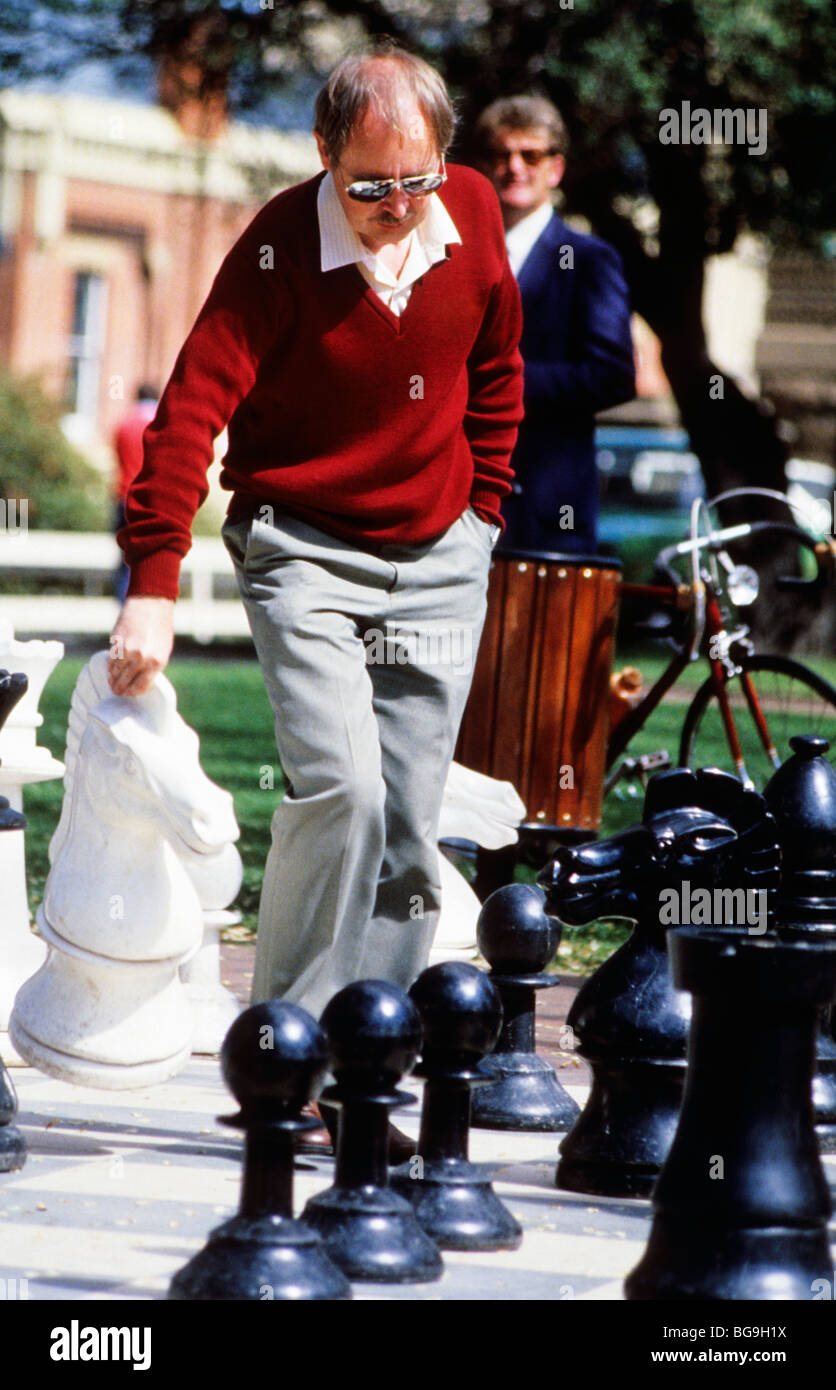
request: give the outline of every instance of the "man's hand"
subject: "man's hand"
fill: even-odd
[[[108,665],[108,678],[112,690],[117,695],[136,696],[144,693],[151,688],[158,672],[164,669],[171,654],[174,636],[173,612],[174,604],[172,600],[160,597],[134,596],[126,600],[110,639],[110,657]]]

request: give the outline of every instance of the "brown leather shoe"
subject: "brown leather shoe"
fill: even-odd
[[[391,1121],[389,1127],[389,1165],[393,1167],[408,1161],[418,1153],[418,1145],[417,1141],[399,1130]]]
[[[325,1122],[322,1114],[316,1102],[310,1102],[303,1107],[301,1114],[311,1116],[321,1121],[320,1128],[308,1131],[297,1136],[294,1143],[294,1152],[324,1157],[333,1156],[335,1152],[334,1140]]]
[[[311,1102],[303,1108],[302,1114],[311,1115],[322,1121],[322,1128],[308,1133],[298,1138],[295,1145],[296,1151],[300,1153],[307,1153],[323,1156],[331,1156],[335,1153],[339,1112],[337,1108],[324,1102],[321,1107],[315,1102]],[[396,1166],[407,1161],[416,1155],[418,1150],[417,1142],[390,1122],[388,1131],[389,1141],[389,1166]]]

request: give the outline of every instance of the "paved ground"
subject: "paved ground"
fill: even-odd
[[[0,1179],[0,1296],[43,1300],[163,1300],[173,1274],[203,1245],[210,1230],[235,1211],[239,1195],[241,1143],[239,1134],[216,1124],[216,1116],[234,1110],[214,1059],[196,1058],[172,1081],[143,1091],[113,1093],[69,1086],[27,1068],[13,1068],[20,1104],[19,1124],[30,1149],[25,1168]],[[355,1297],[362,1301],[600,1301],[621,1299],[622,1280],[640,1258],[649,1228],[650,1204],[636,1200],[591,1199],[556,1190],[553,1184],[559,1136],[473,1131],[470,1154],[493,1176],[497,1190],[522,1224],[526,1235],[518,1252],[490,1254],[445,1254],[445,1273],[438,1283],[393,1287],[356,1285]],[[300,1161],[296,1181],[296,1207],[330,1184],[334,1166],[326,1159]],[[550,1051],[571,988],[550,990],[541,1029]],[[224,949],[224,976],[245,996],[249,948],[229,947]],[[560,1071],[568,1090],[581,1103],[587,1093],[582,1072],[570,1057]],[[417,1108],[398,1119],[404,1129],[417,1134]],[[836,1157],[825,1160],[831,1184],[836,1184]]]
[[[220,1083],[216,1062],[195,1058],[177,1078],[153,1089],[117,1094],[66,1086],[27,1069],[14,1069],[20,1101],[20,1125],[30,1149],[24,1169],[3,1179],[0,1212],[3,1236],[0,1278],[26,1280],[30,1299],[163,1299],[172,1276],[204,1242],[208,1231],[234,1212],[239,1196],[241,1136],[215,1124],[215,1115],[234,1110]],[[395,1288],[357,1287],[358,1298],[412,1300],[618,1298],[621,1279],[640,1256],[647,1226],[647,1204],[629,1201],[603,1204],[554,1191],[553,1179],[558,1137],[474,1132],[470,1149],[474,1160],[488,1165],[502,1194],[527,1232],[520,1251],[498,1255],[445,1255],[446,1271],[441,1283]],[[328,1160],[300,1160],[295,1189],[298,1207],[332,1181],[333,1164]],[[405,1112],[398,1123],[417,1134],[416,1117]]]
[[[183,1072],[166,1084],[130,1093],[113,1093],[70,1086],[25,1067],[12,1069],[20,1104],[19,1124],[30,1150],[25,1168],[2,1179],[0,1276],[6,1289],[36,1300],[163,1299],[172,1275],[202,1246],[209,1231],[235,1210],[239,1194],[241,1137],[216,1123],[215,1117],[234,1108],[213,1059],[194,1058]],[[357,1286],[356,1297],[368,1300],[498,1300],[619,1298],[621,1279],[640,1256],[648,1223],[648,1204],[629,1201],[603,1204],[556,1191],[553,1184],[559,1136],[472,1132],[472,1159],[484,1164],[527,1233],[520,1251],[497,1255],[449,1254],[440,1283],[392,1288]],[[562,1079],[578,1101],[584,1099],[583,1071],[577,1059],[554,1050],[573,987],[544,991],[541,1030],[545,1053],[560,1061]],[[252,947],[224,946],[222,956],[223,980],[246,1002],[252,967]],[[327,1159],[300,1160],[296,1185],[297,1208],[332,1181],[333,1164]],[[398,1119],[403,1128],[417,1135],[418,1106]]]

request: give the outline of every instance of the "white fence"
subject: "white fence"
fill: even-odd
[[[34,595],[0,593],[0,614],[12,624],[16,633],[26,636],[55,637],[72,634],[108,635],[119,612],[118,600],[101,593],[108,589],[121,554],[112,534],[23,530],[0,534],[0,580],[12,582],[15,578],[44,579],[56,586],[68,581],[82,581],[85,595],[54,593]],[[181,597],[175,606],[175,631],[207,643],[218,637],[248,637],[249,631],[243,607],[236,593],[233,565],[221,539],[198,537],[183,562],[181,573]]]

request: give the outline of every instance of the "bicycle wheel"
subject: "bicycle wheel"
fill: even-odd
[[[791,755],[789,740],[795,734],[815,734],[830,740],[829,760],[836,768],[836,690],[823,677],[791,658],[754,654],[742,663],[749,674],[773,744],[782,763]],[[679,757],[680,766],[692,767],[717,766],[738,775],[730,749],[718,702],[710,678],[698,690],[687,712],[682,730]],[[748,775],[757,789],[762,791],[775,769],[768,755],[743,692],[740,675],[730,679],[726,687]]]

